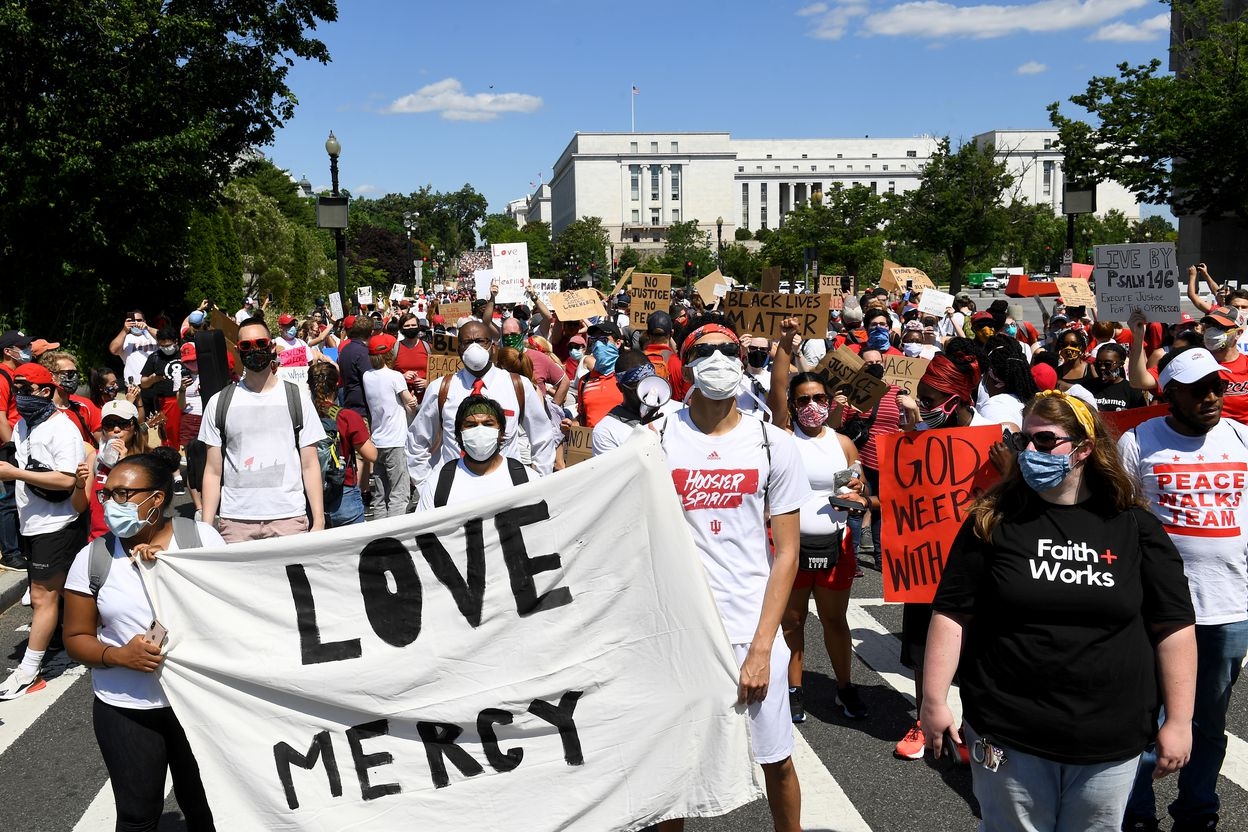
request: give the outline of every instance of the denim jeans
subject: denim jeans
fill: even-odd
[[[1189,762],[1178,774],[1178,797],[1167,809],[1174,820],[1191,820],[1218,813],[1220,801],[1216,792],[1218,774],[1224,761],[1227,744],[1225,729],[1232,689],[1239,675],[1248,647],[1248,620],[1220,625],[1196,625],[1197,670],[1193,724],[1193,743]],[[1127,810],[1130,815],[1154,818],[1156,809],[1151,775],[1156,763],[1155,746],[1150,746],[1143,755]]]
[[[1118,832],[1132,780],[1138,765],[1138,756],[1116,762],[1080,765],[1059,763],[1003,746],[1005,758],[995,773],[972,761],[973,790],[981,809],[981,832]],[[972,748],[979,737],[970,725],[963,723],[964,741]]]
[[[15,482],[0,482],[0,554],[11,555],[19,553],[18,526],[18,514],[15,498]]]
[[[334,528],[364,522],[364,508],[362,499],[358,486],[343,486],[341,495],[337,501],[326,499],[324,508],[327,528]]]
[[[107,704],[96,698],[93,707],[94,732],[109,774],[115,801],[118,832],[155,832],[163,811],[166,768],[172,773],[175,794],[189,832],[211,832],[214,828],[212,814],[205,794],[197,764],[183,730],[171,708],[143,709],[122,708]]]

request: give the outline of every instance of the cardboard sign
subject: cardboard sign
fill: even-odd
[[[729,290],[729,285],[725,283],[715,283],[712,288],[712,293],[716,299],[720,299],[724,297]]]
[[[645,331],[649,315],[657,311],[667,311],[670,306],[671,292],[671,276],[666,274],[651,274],[639,273],[634,275],[630,292],[630,325],[634,330]]]
[[[718,269],[694,283],[693,287],[707,306],[713,305],[722,294],[716,292],[715,286],[722,286],[727,289],[728,283]]]
[[[527,243],[491,244],[492,266],[493,277],[499,288],[499,293],[495,300],[499,304],[512,304],[525,302],[525,289],[530,279]],[[478,297],[488,297],[488,285],[487,294],[482,295],[478,288]]]
[[[330,311],[333,320],[338,321],[343,320],[344,314],[341,295],[337,292],[334,292],[329,295],[328,299]]]
[[[884,366],[884,381],[891,385],[897,386],[903,389],[906,394],[913,396],[916,392],[918,382],[922,377],[929,363],[927,359],[884,354],[883,358]]]
[[[373,288],[370,286],[361,286],[357,288],[357,301],[362,306],[371,305],[373,302]]]
[[[843,386],[849,385],[865,364],[862,359],[845,345],[842,345],[835,350],[828,352],[813,372],[826,377],[833,389],[838,389]]]
[[[1087,280],[1072,278],[1056,278],[1054,282],[1058,289],[1063,304],[1067,306],[1086,306],[1090,309],[1096,310],[1096,298]]]
[[[392,284],[389,296],[389,301],[396,302],[402,300],[406,295],[406,284],[397,284]]]
[[[1174,243],[1144,243],[1138,244],[1096,246],[1094,250],[1094,278],[1096,282],[1096,300],[1099,317],[1105,320],[1126,321],[1134,309],[1142,310],[1150,322],[1175,323],[1180,320],[1180,283],[1177,270]]]
[[[818,277],[818,292],[827,294],[842,295],[842,276],[838,275],[832,275],[820,274]]]
[[[778,266],[765,268],[762,270],[761,281],[761,291],[764,293],[776,293],[780,292],[781,268]]]
[[[430,380],[444,376],[452,375],[463,368],[462,360],[455,354],[441,354],[431,353],[428,357],[428,362],[426,378]]]
[[[569,466],[580,463],[592,458],[592,428],[576,425],[572,425],[566,438],[565,447],[565,463]]]
[[[881,522],[884,600],[931,604],[941,578],[949,551],[972,502],[999,480],[999,474],[988,458],[990,449],[1003,436],[999,425],[892,433],[879,437]]]
[[[470,301],[459,301],[439,303],[438,311],[443,317],[445,326],[456,326],[458,321],[463,318],[471,317],[472,311]]]
[[[616,297],[629,283],[634,271],[634,267],[629,267],[621,276],[608,297]]]
[[[567,321],[586,320],[604,315],[605,311],[598,292],[592,289],[579,289],[551,295],[550,308],[560,321]]]
[[[910,281],[912,288],[919,289],[936,288],[935,284],[924,272],[916,268],[904,267],[885,259],[883,266],[880,281],[881,286],[891,292],[900,292],[906,288],[907,281]]]
[[[798,319],[799,333],[803,338],[822,338],[826,336],[828,324],[828,295],[815,293],[800,294],[727,291],[722,306],[722,311],[734,324],[738,332],[765,336],[770,340],[778,340],[781,336],[781,322],[786,318],[793,317]]]
[[[549,308],[551,296],[560,291],[561,285],[561,281],[557,279],[534,279],[529,281],[529,287],[534,294]]]
[[[458,356],[458,340],[457,336],[435,331],[431,335],[431,339],[429,343],[430,352],[434,354]]]
[[[954,295],[932,288],[923,289],[918,306],[919,312],[924,315],[931,315],[938,318],[943,318],[947,309],[954,307]]]
[[[889,392],[889,384],[865,372],[860,371],[850,379],[846,393],[850,405],[862,413],[868,413]]]

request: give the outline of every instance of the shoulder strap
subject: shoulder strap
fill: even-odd
[[[303,426],[303,413],[299,387],[293,383],[283,380],[288,408],[294,430],[296,450],[298,449],[300,436]]]
[[[111,568],[113,559],[112,552],[116,536],[107,531],[104,535],[92,541],[88,560],[89,588],[93,597],[98,597],[99,592],[106,581]]]
[[[0,367],[0,375],[10,386],[12,383],[12,376],[2,367]]]
[[[517,459],[510,457],[505,457],[506,462],[513,485],[517,486],[527,483],[529,480],[528,473],[524,465]]]
[[[433,504],[434,508],[445,506],[451,489],[458,465],[458,459],[453,459],[444,463],[438,475],[438,481],[435,488]]]
[[[762,433],[762,444],[766,454],[768,470],[764,479],[764,499],[766,504],[769,498],[770,482],[770,478],[773,468],[772,464],[771,443],[767,433],[767,427],[766,423],[760,420],[759,422]]]
[[[517,414],[519,427],[523,427],[525,416],[526,396],[524,386],[520,376],[513,372],[511,376],[514,391],[518,401],[518,409]]]
[[[218,397],[215,416],[218,430],[221,440],[221,450],[223,461],[223,470],[228,456],[228,443],[226,435],[226,415],[237,387],[237,383],[232,383],[225,386],[221,391]]]
[[[180,550],[202,548],[203,545],[197,523],[192,519],[176,515],[172,520],[174,538]]]
[[[436,427],[430,449],[430,462],[440,454],[440,450],[443,443],[444,421],[444,409],[449,393],[449,379],[454,378],[454,374],[440,378],[437,400],[437,408]]]

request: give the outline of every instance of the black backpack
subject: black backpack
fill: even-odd
[[[343,490],[348,465],[341,452],[341,438],[336,419],[342,408],[334,405],[319,419],[327,437],[319,441],[315,445],[326,499],[335,499],[340,496]]]

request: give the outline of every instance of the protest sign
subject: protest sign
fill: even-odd
[[[634,330],[645,331],[647,327],[647,319],[651,313],[661,310],[665,312],[669,309],[671,294],[671,276],[666,274],[652,274],[638,273],[633,275],[630,293],[630,325]]]
[[[357,302],[362,306],[372,305],[373,301],[373,290],[372,286],[361,286],[357,288]]]
[[[522,303],[525,298],[525,289],[530,278],[527,243],[491,244],[492,266],[493,279],[499,285],[499,292],[494,301],[499,304],[507,304]],[[478,297],[488,297],[488,284],[486,294],[482,294],[478,284]]]
[[[443,317],[444,325],[449,326],[456,326],[458,321],[463,318],[471,317],[471,303],[468,301],[449,301],[439,304],[438,311]]]
[[[435,331],[431,333],[430,346],[430,352],[435,354],[450,355],[458,355],[458,340],[457,336]]]
[[[1094,279],[1096,283],[1096,302],[1099,317],[1105,320],[1126,321],[1134,309],[1141,309],[1151,322],[1176,323],[1180,320],[1180,288],[1177,272],[1174,243],[1143,243],[1138,244],[1094,246]]]
[[[953,295],[934,288],[923,289],[918,305],[919,313],[926,315],[930,315],[943,319],[947,309],[952,308],[954,304],[954,299]]]
[[[389,299],[390,301],[395,302],[402,300],[406,295],[406,284],[392,284]]]
[[[911,358],[903,356],[885,354],[883,357],[884,379],[886,383],[900,387],[908,395],[915,395],[918,383],[927,368],[929,361],[923,358]]]
[[[430,353],[427,358],[427,369],[426,378],[430,380],[444,376],[451,375],[462,369],[464,365],[458,355],[452,354]]]
[[[1096,310],[1096,298],[1087,280],[1072,278],[1056,278],[1054,281],[1063,304],[1069,307],[1074,306],[1085,306],[1091,309]]]
[[[441,508],[320,532],[209,549],[165,552],[141,568],[156,614],[170,633],[160,681],[191,744],[218,830],[323,830],[407,828],[448,830],[636,829],[662,818],[722,814],[762,796],[751,764],[746,714],[735,707],[739,671],[655,436],[640,430],[620,448],[550,477]]]
[[[841,295],[842,291],[842,277],[839,275],[832,275],[820,274],[818,277],[818,291],[821,293]]]
[[[613,288],[609,296],[607,297],[613,297],[619,294],[629,283],[634,271],[634,267],[630,267],[624,271],[624,272]]]
[[[887,383],[863,371],[859,371],[850,379],[846,393],[849,403],[859,411],[865,413],[869,411],[888,393],[889,387]]]
[[[885,601],[931,603],[948,557],[949,549],[962,524],[971,503],[999,479],[999,474],[988,458],[992,445],[1001,440],[1002,430],[998,424],[974,427],[901,432],[879,436],[882,563]]]
[[[864,366],[862,359],[845,345],[841,345],[835,350],[828,352],[820,363],[814,370],[815,374],[825,375],[828,379],[830,385],[834,390],[842,386],[850,384],[852,380]]]
[[[565,463],[570,466],[580,463],[592,458],[592,428],[576,425],[572,425],[566,438],[565,447]]]
[[[552,295],[550,307],[559,321],[569,321],[584,320],[605,315],[605,310],[598,292],[592,289],[579,289]]]
[[[880,281],[881,286],[891,292],[899,292],[907,288],[907,281],[910,281],[911,288],[918,289],[937,288],[925,272],[916,268],[904,267],[885,259],[883,266]]]
[[[341,295],[337,292],[332,292],[328,297],[330,312],[333,320],[340,321],[344,318],[344,313]]]
[[[549,309],[550,301],[550,297],[554,294],[559,292],[561,287],[561,281],[557,279],[534,279],[529,281],[529,286],[534,293]]]
[[[727,281],[717,268],[712,272],[692,285],[707,306],[712,305],[722,296],[722,292],[717,293],[716,286],[722,286],[726,290],[728,286]]]
[[[798,319],[799,333],[803,338],[825,338],[828,327],[828,295],[816,293],[790,294],[730,290],[725,295],[721,310],[733,323],[739,333],[761,335],[776,341],[781,337],[781,321],[792,316]]]
[[[295,383],[306,389],[308,379],[309,361],[308,348],[304,346],[299,346],[281,350],[277,355],[279,365],[278,370],[278,375],[281,379]]]
[[[1169,406],[1164,404],[1158,404],[1145,407],[1130,408],[1116,411],[1099,411],[1100,418],[1106,425],[1111,436],[1116,438],[1125,432],[1152,418],[1168,416],[1171,412]]]
[[[765,293],[778,293],[781,279],[781,268],[777,266],[762,269],[761,278],[761,291]]]

